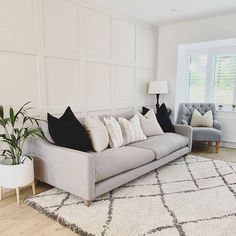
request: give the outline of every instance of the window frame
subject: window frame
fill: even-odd
[[[190,49],[186,51],[186,57],[185,64],[186,62],[185,69],[185,73],[186,83],[188,86],[188,102],[189,100],[190,83],[189,72],[189,65],[190,57],[195,56],[207,56],[207,65],[206,76],[205,97],[205,102],[210,103],[214,102],[213,101],[214,91],[214,83],[215,75],[214,66],[215,62],[214,58],[218,55],[226,54],[231,55],[235,55],[236,57],[236,46],[232,46],[228,47],[220,47],[214,48],[194,49]],[[234,90],[233,99],[233,103],[231,104],[222,104],[224,107],[228,108],[234,104],[236,104],[236,79],[235,77]],[[216,104],[216,105],[220,105],[220,104]]]

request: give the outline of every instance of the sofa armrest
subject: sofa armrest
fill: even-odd
[[[216,120],[214,120],[213,123],[213,127],[216,128],[216,129],[221,131],[222,130],[222,126],[220,122]]]
[[[35,164],[35,178],[47,183],[51,185],[69,192],[83,198],[87,200],[92,200],[95,196],[95,157],[90,153],[83,152],[67,148],[57,146],[53,144],[37,139],[35,142],[36,151]]]
[[[174,125],[175,131],[176,133],[187,137],[189,139],[189,143],[188,146],[191,152],[192,146],[192,127],[187,125],[174,124],[176,125]]]
[[[182,119],[181,122],[182,125],[188,125],[188,122],[186,120]]]

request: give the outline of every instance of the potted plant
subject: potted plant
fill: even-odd
[[[232,111],[236,111],[236,105],[234,103],[232,106]]]
[[[32,154],[24,152],[24,148],[27,141],[31,138],[36,136],[45,139],[43,132],[39,125],[40,119],[35,118],[27,115],[28,110],[33,108],[27,106],[31,102],[26,102],[20,109],[16,111],[11,107],[10,107],[8,115],[6,117],[4,111],[3,106],[0,106],[0,139],[1,147],[0,158],[2,159],[0,162],[0,187],[11,188],[16,188],[17,192],[17,200],[19,204],[19,187],[27,186],[34,182],[34,176],[33,159]]]
[[[223,110],[223,105],[219,105],[218,108],[219,106],[219,110]]]

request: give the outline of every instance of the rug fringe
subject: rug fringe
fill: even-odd
[[[52,213],[46,210],[41,206],[34,202],[30,199],[27,199],[23,202],[28,205],[36,210],[37,210],[41,213],[42,213],[53,220],[57,222],[63,226],[82,236],[95,236],[95,235],[82,230],[82,229],[77,226],[74,224],[72,224],[65,220],[61,217],[54,213]]]

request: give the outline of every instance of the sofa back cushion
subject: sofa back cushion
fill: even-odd
[[[48,123],[48,129],[51,137],[53,141],[56,145],[73,149],[83,151],[91,151],[92,149],[91,141],[88,133],[81,123],[79,122],[73,113],[70,107],[68,107],[64,113],[60,118],[57,118],[48,113],[47,115]]]
[[[96,152],[100,152],[107,148],[109,143],[109,137],[108,132],[105,126],[102,121],[97,117],[99,116],[95,116],[93,117],[85,117],[84,122],[85,127],[88,132],[91,139],[93,148]]]

